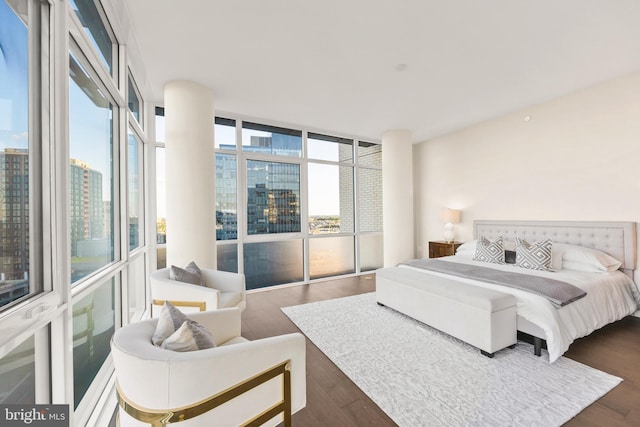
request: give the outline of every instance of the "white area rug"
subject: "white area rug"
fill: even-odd
[[[282,310],[302,331],[319,348],[384,411],[400,426],[559,426],[620,383],[621,379],[563,357],[550,365],[545,351],[541,357],[534,356],[531,345],[519,342],[515,349],[507,349],[497,352],[493,359],[482,356],[477,349],[388,308],[377,306],[374,293],[283,308]]]

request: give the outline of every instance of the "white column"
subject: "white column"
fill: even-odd
[[[214,109],[213,92],[207,87],[191,81],[170,81],[164,87],[165,114],[166,192],[167,266],[174,265],[184,267],[191,261],[195,261],[200,267],[216,269],[215,192]]]
[[[384,267],[394,266],[399,262],[414,258],[414,227],[413,204],[413,167],[412,153],[413,149],[411,132],[407,130],[390,130],[383,133],[382,138],[383,197]]]

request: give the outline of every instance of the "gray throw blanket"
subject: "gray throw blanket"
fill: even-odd
[[[564,306],[585,296],[586,292],[571,284],[553,279],[514,272],[503,271],[474,265],[431,259],[414,259],[400,264],[407,265],[423,269],[491,283],[510,287],[530,292],[544,297],[557,307]]]

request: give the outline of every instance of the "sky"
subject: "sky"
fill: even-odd
[[[0,0],[0,150],[7,148],[28,148],[28,74],[24,72],[28,67],[28,32],[26,27],[22,22],[3,0]]]

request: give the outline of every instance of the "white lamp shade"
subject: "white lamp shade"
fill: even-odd
[[[443,221],[443,222],[448,223],[454,224],[460,222],[461,212],[460,210],[452,209],[446,209],[442,211],[441,217]]]

